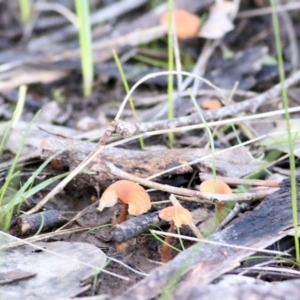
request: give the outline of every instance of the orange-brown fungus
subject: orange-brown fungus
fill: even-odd
[[[226,183],[221,180],[218,179],[214,180],[214,178],[203,181],[200,185],[200,192],[206,193],[217,194],[232,194],[232,190],[231,189]]]
[[[198,33],[201,20],[198,16],[187,11],[178,9],[179,10],[174,10],[173,15],[175,27],[175,33],[180,40],[190,38],[196,37]],[[168,29],[169,17],[168,11],[161,16],[160,23],[166,27],[166,29]]]
[[[192,221],[192,214],[186,209],[180,206],[169,206],[171,207],[167,207],[159,211],[159,216],[160,218],[170,222],[173,221],[176,227],[178,227],[178,228],[185,224],[186,225],[191,223]]]
[[[101,197],[98,209],[101,211],[106,207],[110,207],[116,204],[118,199],[124,203],[128,205],[128,212],[132,215],[138,215],[142,214],[146,212],[150,209],[151,205],[150,197],[143,187],[133,182],[126,180],[119,180],[114,183],[107,188]]]
[[[208,110],[213,110],[218,109],[222,107],[222,104],[220,100],[215,98],[209,98],[211,99],[207,99],[202,102],[201,105],[202,108]]]

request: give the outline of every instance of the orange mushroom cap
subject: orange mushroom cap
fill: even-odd
[[[118,199],[124,203],[128,204],[128,212],[132,215],[138,215],[142,214],[146,212],[150,209],[151,205],[150,197],[143,187],[131,181],[125,180],[119,180],[114,183],[108,187],[102,195],[98,208],[101,212],[105,207],[110,207],[116,204]]]
[[[205,99],[201,104],[201,106],[203,109],[212,110],[218,109],[222,107],[222,104],[220,100],[215,98],[211,98],[209,99]]]
[[[203,181],[200,185],[200,192],[206,193],[217,194],[232,194],[232,190],[231,189],[226,183],[221,180],[218,179],[214,180],[214,178]]]
[[[187,11],[186,10],[178,9],[179,10],[174,10],[173,15],[175,27],[175,32],[179,40],[180,39],[184,39],[191,38],[197,36],[197,35],[201,21],[201,20],[198,16]],[[165,13],[161,16],[160,23],[166,27],[167,28],[168,28],[169,16],[167,11],[166,13]]]
[[[178,227],[178,228],[185,224],[186,225],[190,224],[192,221],[192,214],[186,209],[180,206],[169,206],[171,207],[167,207],[159,211],[159,217],[169,222],[173,221],[176,227]]]

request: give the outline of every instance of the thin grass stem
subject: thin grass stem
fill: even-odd
[[[282,46],[281,42],[279,24],[278,15],[276,11],[276,4],[275,0],[270,0],[272,8],[272,18],[275,38],[277,54],[278,65],[280,81],[281,85],[281,90],[282,100],[285,111],[285,117],[287,130],[289,150],[290,155],[289,158],[291,178],[291,195],[292,209],[292,213],[294,232],[295,251],[296,255],[296,261],[298,265],[300,262],[300,251],[299,242],[298,223],[299,225],[298,218],[297,189],[295,160],[294,149],[294,141],[291,132],[290,115],[288,110],[289,108],[287,90],[284,84],[285,78],[282,51]]]
[[[113,54],[115,62],[117,66],[123,83],[126,94],[128,94],[130,90],[129,87],[128,82],[125,75],[122,65],[117,54],[115,50],[113,50]],[[129,102],[135,121],[138,122],[139,120],[135,109],[134,102],[131,96],[130,95]],[[140,137],[139,140],[141,149],[143,149],[145,148],[144,141],[142,137]]]
[[[83,92],[85,97],[89,96],[92,92],[93,80],[94,75],[92,45],[91,30],[89,18],[90,13],[89,10],[89,1],[75,0],[76,12],[78,18],[79,30],[79,37],[81,56],[81,62],[83,78]]]
[[[19,5],[21,18],[24,23],[28,23],[31,19],[31,1],[29,0],[19,0]]]
[[[168,70],[173,72],[174,68],[174,60],[173,33],[174,29],[173,18],[173,0],[168,0]],[[172,73],[169,73],[168,76],[168,118],[169,120],[173,119],[174,115],[174,109],[173,94],[174,82],[174,78]],[[169,142],[172,146],[174,142],[174,135],[173,131],[168,133]]]

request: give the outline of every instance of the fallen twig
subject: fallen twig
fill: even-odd
[[[130,137],[130,136],[147,132],[168,129],[172,129],[201,123],[200,115],[197,113],[187,116],[181,117],[171,120],[156,121],[143,123],[132,123],[118,120],[118,115],[109,127],[110,133],[116,132],[117,133],[124,137]],[[203,111],[203,117],[208,121],[223,119],[223,118],[236,116],[239,113],[249,111],[253,113],[257,110],[260,105],[266,103],[275,97],[279,96],[282,86],[281,82],[278,84],[261,94],[244,101],[226,106],[216,110]],[[300,70],[293,74],[285,81],[284,86],[288,88],[300,80]],[[129,98],[132,92],[132,91],[126,96]],[[235,119],[231,119],[231,123],[235,122]],[[249,120],[254,116],[248,116]],[[220,126],[222,122],[218,122]],[[115,131],[111,131],[113,127]],[[207,124],[210,126],[214,124]],[[152,75],[156,77],[156,74]]]
[[[255,194],[245,193],[230,195],[216,194],[202,193],[198,191],[182,188],[178,188],[168,185],[161,184],[144,179],[127,173],[118,168],[111,163],[107,163],[107,165],[113,175],[136,182],[142,185],[158,190],[178,195],[194,197],[196,203],[197,202],[205,203],[206,202],[211,203],[215,203],[235,201],[248,201],[261,200],[271,193],[267,192],[260,194]]]
[[[158,212],[153,212],[148,214],[142,215],[129,219],[126,221],[122,223],[116,225],[112,227],[111,232],[111,237],[112,241],[120,243],[128,240],[137,236],[138,236],[143,233],[149,231],[149,227],[152,225],[161,226],[167,224],[165,221],[161,220],[158,216]]]
[[[217,176],[217,178],[223,181],[228,184],[233,185],[242,185],[255,186],[274,187],[279,187],[281,182],[282,181],[272,180],[263,180],[253,179],[233,178],[221,176]],[[215,177],[211,174],[205,173],[200,173],[200,175],[199,176],[201,181],[207,180],[208,179],[214,178]]]
[[[66,223],[67,219],[58,211],[53,209],[51,210],[46,210],[46,211],[30,215],[24,215],[16,219],[16,224],[11,228],[11,232],[15,235],[22,236],[31,234],[35,234],[39,231],[45,231],[55,228],[53,227],[58,227]]]

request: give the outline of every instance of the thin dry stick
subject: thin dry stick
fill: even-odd
[[[272,7],[269,6],[269,7],[257,9],[253,9],[245,11],[240,12],[237,14],[237,18],[249,18],[273,13],[272,12]],[[291,10],[295,10],[300,9],[300,3],[295,1],[296,2],[292,2],[285,4],[276,6],[276,11],[279,12]]]
[[[145,186],[170,193],[180,195],[193,197],[196,201],[194,202],[199,202],[203,203],[203,200],[206,200],[206,202],[214,203],[236,201],[247,201],[260,200],[266,197],[270,193],[266,192],[261,194],[257,194],[243,193],[232,195],[216,194],[202,193],[199,191],[191,190],[183,188],[177,188],[172,186],[161,184],[144,179],[130,174],[126,172],[121,170],[111,163],[107,163],[107,166],[110,170],[113,175],[126,179],[130,180]]]
[[[118,115],[112,123],[112,126],[115,127],[115,132],[124,137],[129,137],[133,135],[147,132],[168,129],[174,130],[175,128],[193,125],[197,128],[198,125],[194,125],[201,123],[201,119],[197,113],[167,121],[166,120],[135,124],[118,120],[124,107],[120,107]],[[228,117],[236,116],[239,113],[249,111],[254,113],[261,104],[264,104],[275,97],[279,96],[282,87],[281,82],[265,92],[250,99],[223,107],[217,110],[203,111],[204,118],[208,121],[222,119]],[[300,80],[300,70],[290,76],[284,83],[285,87],[288,88]],[[245,119],[235,118],[230,121],[234,122],[238,120],[248,120],[253,118],[253,116],[247,116],[243,118]],[[125,99],[124,104],[125,104],[136,85],[135,85]],[[170,72],[162,72],[160,73],[154,73],[153,77],[157,76],[157,74],[167,74]],[[143,82],[146,77],[138,82]],[[300,110],[296,106],[295,111]],[[209,122],[208,126],[212,126]]]
[[[56,230],[54,231],[57,232],[58,232],[62,230],[78,219],[84,215],[88,212],[94,210],[98,206],[99,202],[99,200],[97,201],[85,208],[81,211],[77,213],[74,217],[65,224]]]
[[[42,208],[48,201],[58,193],[62,191],[65,186],[77,175],[101,152],[102,152],[105,146],[97,145],[94,151],[90,153],[86,159],[75,169],[66,177],[50,192],[34,207],[28,211],[24,213],[24,214],[28,215],[36,212]]]
[[[92,228],[90,227],[81,227],[79,228],[74,228],[68,229],[58,232],[51,232],[43,234],[36,235],[25,239],[20,239],[17,241],[8,243],[4,245],[0,246],[0,250],[10,249],[13,248],[21,246],[27,243],[33,243],[39,241],[46,240],[44,239],[49,239],[62,235],[64,235],[78,232],[90,230]]]
[[[202,129],[206,127],[203,123],[195,122],[196,125],[189,125],[192,115],[187,117],[182,117],[168,121],[166,120],[154,122],[136,124],[120,120],[118,121],[112,121],[110,124],[110,130],[112,134],[114,130],[119,134],[125,138],[131,137],[132,135],[137,134],[147,133],[147,136],[167,133],[171,131],[176,132],[197,129]],[[251,115],[228,119],[210,122],[206,124],[209,127],[224,125],[241,122],[271,117],[277,115],[283,115],[285,112],[284,108],[280,110],[272,111],[269,112]],[[299,112],[300,108],[298,105],[297,107],[289,108],[288,111],[290,113]],[[203,115],[206,111],[203,111]],[[174,124],[174,127],[171,125]]]
[[[220,176],[215,177],[223,181],[228,184],[235,185],[244,185],[255,186],[274,187],[279,187],[281,181],[273,180],[267,180],[247,179],[235,178]],[[200,173],[200,177],[201,181],[213,178],[213,175],[205,173]]]
[[[201,242],[210,244],[223,246],[225,247],[229,247],[237,249],[242,249],[257,252],[272,254],[286,256],[292,256],[288,253],[274,250],[267,250],[263,249],[237,245],[225,243],[214,241],[207,239],[200,239],[177,234],[173,233],[169,233],[156,230],[151,230],[149,231],[159,235],[167,236],[171,236],[175,238],[179,238],[183,239],[197,242]]]
[[[146,107],[160,103],[165,102],[167,99],[167,94],[161,94],[159,95],[149,97],[143,96],[137,96],[136,95],[135,100],[138,106],[142,106]],[[259,94],[258,93],[251,91],[235,90],[233,95],[245,98],[250,98],[255,96]],[[195,95],[198,96],[210,96],[214,97],[216,96],[216,92],[214,90],[202,89],[197,91]],[[222,89],[223,94],[226,98],[230,96],[232,92],[232,89],[228,90],[226,89]],[[189,91],[185,91],[181,93],[181,97],[186,97],[190,98],[190,93]]]
[[[119,108],[119,110],[115,118],[115,121],[119,119],[122,113],[127,102],[131,96],[131,95],[136,88],[144,82],[146,82],[148,79],[153,78],[160,76],[164,76],[172,74],[174,75],[179,74],[189,76],[199,80],[205,83],[209,86],[213,88],[217,92],[219,93],[220,97],[224,100],[225,100],[225,96],[222,92],[222,90],[213,84],[208,80],[202,77],[188,72],[183,71],[177,72],[179,71],[163,71],[161,72],[156,72],[145,76],[141,79],[135,84],[134,85],[126,96],[122,104]]]
[[[243,210],[244,210],[248,207],[250,203],[245,203],[245,202],[243,203],[236,203],[235,205],[228,214],[225,218],[218,226],[217,230],[224,227],[226,225],[236,217],[237,217],[239,213]]]
[[[172,168],[170,168],[161,172],[148,177],[148,180],[156,178],[175,170],[180,168],[198,163],[201,161],[208,159],[209,159],[213,156],[210,154],[188,162]],[[217,151],[214,155],[216,156],[226,152],[232,150],[239,148],[243,146],[248,146],[246,145],[252,144],[268,136],[276,135],[280,133],[275,133],[273,134],[267,134],[239,144],[222,150]]]
[[[192,221],[189,225],[188,223],[188,225],[197,238],[204,238],[203,236],[197,227]],[[174,206],[181,206],[180,202],[176,199],[175,195],[171,194],[169,198]]]
[[[299,61],[299,51],[297,43],[297,37],[293,23],[290,16],[287,12],[288,11],[283,10],[280,15],[285,25],[286,31],[288,37],[290,42],[289,45],[289,55],[292,67],[293,67],[293,71],[296,71],[298,67]],[[282,4],[282,0],[278,0],[278,1],[277,5]]]
[[[208,40],[206,41],[204,46],[193,70],[193,74],[198,74],[196,75],[202,76],[205,74],[206,66],[211,56],[214,52],[216,48],[221,44],[222,39],[220,39],[213,41],[214,42]],[[194,82],[192,90],[192,95],[196,95],[201,86],[200,82],[198,80],[194,80]]]

